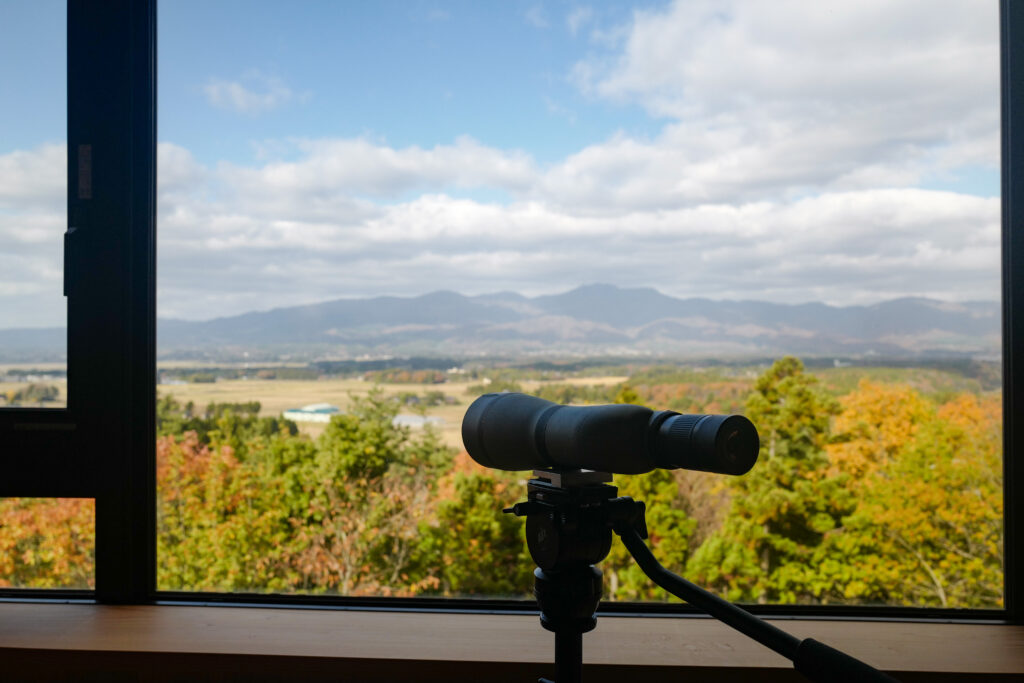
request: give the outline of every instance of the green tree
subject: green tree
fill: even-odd
[[[431,514],[439,471],[450,464],[450,453],[433,431],[426,428],[418,439],[411,439],[409,430],[392,423],[399,405],[376,390],[366,397],[353,399],[348,413],[333,417],[316,444],[315,461],[306,484],[309,503],[306,519],[295,519],[296,531],[291,559],[299,586],[310,590],[333,591],[343,594],[412,594],[421,588],[410,574],[414,548],[419,540],[418,522]]]
[[[33,383],[25,387],[7,392],[7,400],[11,405],[34,404],[38,404],[55,401],[59,395],[59,390],[57,386]]]
[[[158,479],[160,535],[160,575],[161,587],[197,590],[293,590],[355,594],[412,594],[422,588],[408,571],[419,539],[419,521],[432,515],[438,474],[450,465],[450,453],[430,428],[412,440],[408,430],[393,425],[397,404],[374,391],[369,397],[354,400],[350,412],[334,418],[317,441],[292,433],[287,422],[208,407],[205,416],[175,416],[181,426],[200,420],[205,436],[188,430],[183,437],[163,436],[158,445]],[[165,402],[164,409],[179,413],[181,408]]]
[[[647,542],[663,566],[677,573],[683,573],[692,550],[690,542],[696,527],[696,521],[691,517],[687,508],[688,501],[681,495],[676,478],[669,470],[657,469],[647,474],[618,476],[615,480],[620,496],[629,496],[646,504]],[[609,556],[599,565],[605,575],[607,597],[622,600],[670,600],[671,596],[653,584],[636,564],[619,539],[615,536]]]
[[[614,399],[614,403],[619,404],[641,404],[642,402],[641,396],[628,384],[623,384],[620,388]]]
[[[257,471],[238,460],[229,446],[201,444],[195,432],[188,432],[179,440],[172,436],[160,437],[157,446],[158,539],[158,586],[171,590],[248,591],[276,590],[287,587],[287,569],[284,556],[284,545],[291,533],[279,480],[262,478]]]
[[[530,591],[533,564],[526,550],[522,521],[501,511],[510,503],[502,498],[505,488],[493,475],[477,472],[458,472],[454,475],[454,494],[438,503],[435,522],[420,526],[421,541],[417,559],[424,585],[432,586],[432,591],[447,595],[484,595],[521,597]]]
[[[629,496],[646,504],[646,520],[649,536],[647,542],[665,566],[679,573],[683,570],[691,552],[690,541],[697,523],[688,513],[686,499],[681,495],[676,478],[669,470],[657,469],[647,474],[618,476],[614,479],[621,496]],[[609,598],[627,600],[668,600],[670,595],[652,584],[639,568],[616,536],[608,557],[600,566],[605,574]],[[615,398],[615,403],[641,404],[641,397],[628,385],[623,384]]]
[[[828,533],[840,527],[842,518],[852,510],[852,497],[844,487],[844,476],[829,476],[826,452],[831,417],[838,411],[837,403],[820,389],[815,378],[804,372],[803,364],[796,358],[785,356],[759,377],[747,402],[747,414],[757,427],[761,438],[761,456],[751,473],[730,480],[731,508],[723,527],[706,540],[690,560],[689,573],[694,579],[723,592],[733,601],[781,602],[808,602],[818,600],[826,588],[814,584],[813,554]]]
[[[261,404],[257,401],[229,403],[210,402],[202,411],[191,402],[182,404],[171,395],[158,397],[157,406],[157,436],[175,435],[179,437],[190,431],[195,432],[200,442],[206,444],[216,441],[231,446],[235,452],[235,456],[244,459],[251,442],[260,442],[271,436],[282,432],[293,436],[299,433],[295,422],[278,417],[260,417]]]

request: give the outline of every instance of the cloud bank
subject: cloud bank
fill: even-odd
[[[471,294],[502,290],[545,294],[592,282],[655,287],[671,295],[798,302],[866,303],[902,296],[928,296],[952,301],[999,298],[999,199],[938,188],[952,179],[995,171],[998,164],[998,50],[995,4],[912,2],[898,3],[690,2],[635,13],[624,25],[601,25],[598,12],[566,16],[567,27],[591,42],[589,54],[565,76],[596,102],[641,107],[662,122],[660,134],[647,138],[615,133],[553,163],[539,163],[527,151],[489,147],[467,135],[435,147],[396,147],[366,138],[293,138],[276,142],[277,157],[255,157],[252,163],[199,163],[191,151],[167,141],[159,146],[160,315],[197,319],[347,296],[420,293],[445,288]],[[55,323],[28,304],[39,291],[59,289],[59,234],[62,227],[63,148],[43,147],[0,156],[0,244],[15,246],[0,267],[0,327],[18,315],[22,325]],[[258,97],[221,87],[217,96],[237,111],[263,111],[289,100],[269,86]],[[55,248],[30,259],[17,256],[45,235]]]

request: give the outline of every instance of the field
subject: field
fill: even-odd
[[[460,421],[474,397],[468,390],[482,381],[449,374],[448,381],[440,384],[389,382],[377,383],[358,377],[332,377],[315,380],[265,379],[219,379],[215,382],[196,382],[158,385],[158,395],[170,395],[182,402],[192,401],[201,407],[210,403],[260,401],[262,416],[277,416],[286,410],[316,403],[329,403],[345,410],[352,397],[365,395],[375,387],[387,395],[415,394],[421,397],[428,392],[441,392],[455,403],[423,408],[411,405],[401,410],[407,414],[423,410],[425,415],[443,420],[440,431],[446,444],[461,449]],[[541,390],[546,386],[613,387],[628,382],[656,395],[659,386],[663,391],[677,384],[680,391],[704,393],[703,388],[713,390],[713,383],[730,382],[745,395],[762,367],[687,369],[680,366],[656,366],[652,368],[635,368],[632,378],[624,374],[589,376],[583,372],[576,372],[552,381],[530,379],[535,373],[499,370],[494,374],[498,380],[508,375],[529,393]],[[978,373],[963,373],[935,367],[865,367],[811,368],[825,390],[836,396],[850,393],[861,379],[908,385],[923,395],[938,401],[963,392],[982,394],[998,390],[998,367]],[[67,383],[62,379],[42,379],[42,383],[57,389],[56,399],[43,403],[22,401],[21,406],[63,407],[67,400]],[[9,404],[8,398],[29,385],[28,381],[12,382],[0,382],[0,407]],[[322,431],[323,423],[298,423],[302,432],[316,438]],[[195,369],[202,366],[193,363],[161,362],[161,370],[173,371],[180,366]],[[210,364],[211,372],[234,366]],[[304,364],[279,363],[273,367],[300,367]],[[0,366],[0,376],[7,370],[17,370],[18,366]],[[729,405],[728,410],[738,409],[739,405]],[[33,366],[37,370],[50,370],[41,366]]]
[[[451,381],[441,384],[386,383],[377,385],[358,378],[340,378],[310,381],[270,380],[224,380],[213,383],[196,383],[158,386],[159,395],[170,395],[182,402],[192,401],[200,407],[213,402],[236,402],[257,401],[261,402],[261,416],[276,416],[287,410],[317,403],[330,403],[344,411],[353,396],[364,396],[376,386],[386,395],[397,396],[404,393],[422,395],[429,391],[440,391],[456,400],[456,404],[425,408],[425,415],[443,419],[440,431],[445,443],[456,448],[462,448],[461,423],[466,410],[474,397],[467,392],[469,387],[480,384],[479,380]],[[610,386],[626,381],[626,376],[572,378],[559,383],[585,386]],[[319,435],[325,426],[321,423],[299,422],[300,431],[314,437]],[[526,380],[521,382],[524,391],[533,391],[546,383]],[[401,412],[415,413],[414,406]]]
[[[56,387],[58,391],[57,397],[53,400],[42,403],[34,402],[23,403],[18,407],[37,407],[62,408],[66,406],[67,400],[67,382],[62,379],[58,381],[49,379],[42,382],[46,385]],[[7,395],[12,395],[24,389],[29,386],[30,382],[0,382],[0,407],[8,407]]]

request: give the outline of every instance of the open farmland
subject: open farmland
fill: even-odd
[[[17,404],[21,407],[33,407],[64,408],[67,403],[67,382],[63,379],[47,379],[34,384],[41,384],[47,387],[53,387],[57,389],[57,395],[53,400],[42,402],[30,401]],[[13,404],[8,401],[8,396],[13,396],[18,392],[26,390],[34,383],[25,381],[5,382],[0,381],[0,407],[7,407]]]
[[[440,384],[398,383],[375,384],[359,378],[333,378],[310,381],[298,380],[223,380],[211,383],[195,383],[157,386],[159,395],[171,395],[182,403],[192,401],[198,406],[204,406],[212,402],[229,403],[259,401],[261,405],[261,416],[276,416],[287,410],[318,403],[330,403],[344,411],[353,397],[364,396],[375,388],[389,396],[408,394],[422,395],[429,391],[440,391],[456,400],[455,405],[444,405],[425,408],[425,415],[440,418],[444,421],[440,431],[446,444],[462,449],[461,423],[466,410],[474,398],[468,391],[470,387],[480,385],[480,380],[450,381]],[[597,377],[573,378],[562,382],[582,386],[611,386],[624,382],[627,377]],[[324,429],[323,423],[299,422],[298,426],[302,432],[315,437]],[[524,391],[531,392],[547,383],[539,381],[524,380],[520,383]],[[413,414],[420,408],[410,406],[400,412]]]

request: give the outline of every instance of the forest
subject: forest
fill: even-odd
[[[784,357],[747,382],[685,370],[648,369],[611,388],[552,384],[535,393],[556,401],[580,403],[637,403],[689,412],[742,412],[756,424],[762,439],[759,462],[747,476],[730,477],[677,470],[615,477],[620,493],[648,503],[649,545],[666,567],[734,601],[749,603],[887,605],[964,608],[999,608],[1003,600],[1002,406],[998,391],[947,387],[932,391],[874,376],[825,383],[794,357]],[[484,470],[429,428],[413,431],[392,423],[403,402],[376,389],[357,399],[314,438],[281,417],[261,416],[258,402],[197,406],[165,394],[157,401],[158,588],[162,590],[396,596],[529,597],[533,565],[525,549],[522,521],[500,510],[525,497],[525,474]],[[74,499],[0,500],[0,586],[90,588],[94,539],[91,501]],[[618,542],[602,564],[607,600],[667,600],[666,595],[647,581]],[[515,378],[498,378],[480,390],[516,389]],[[441,380],[426,372],[425,384]]]

